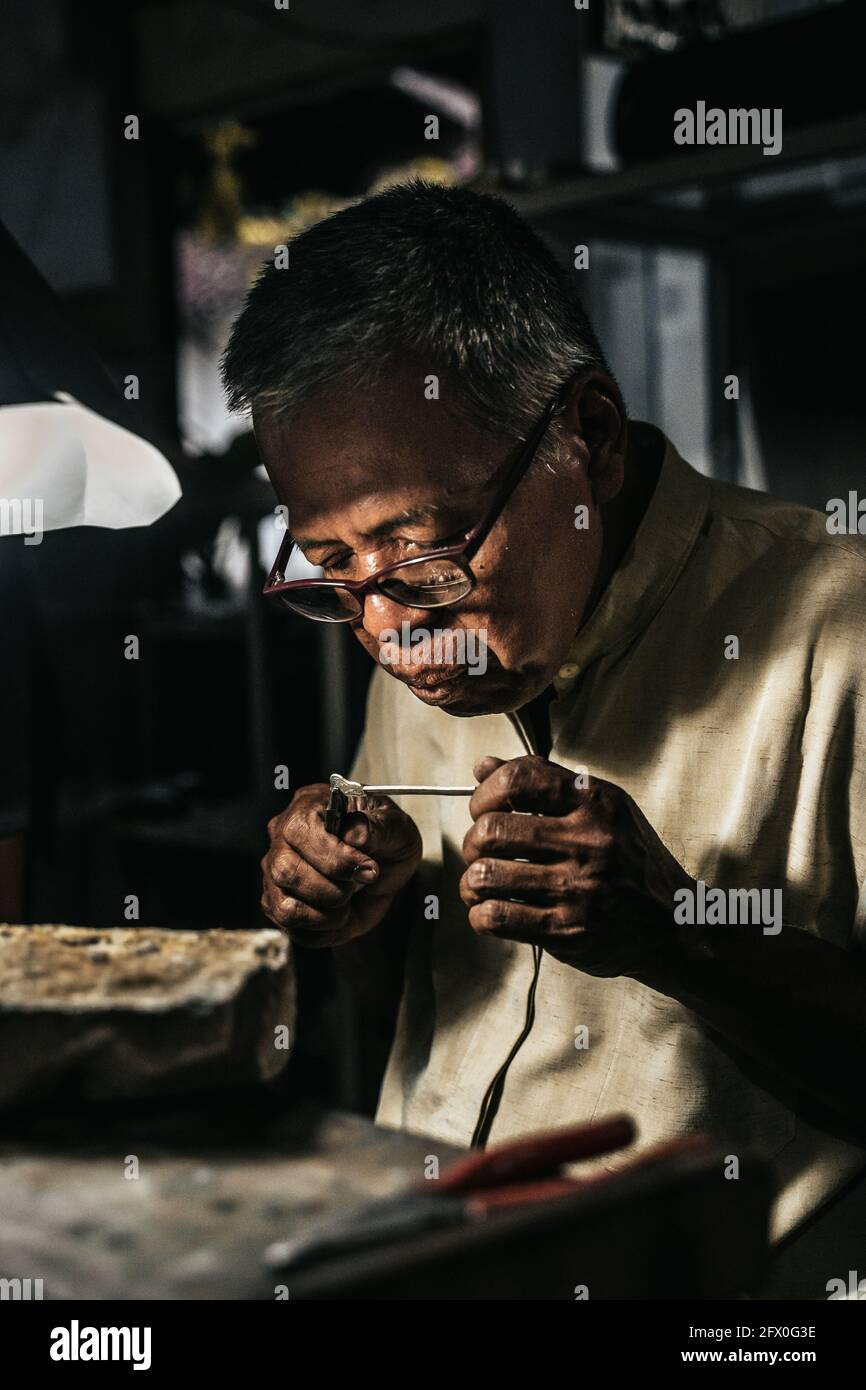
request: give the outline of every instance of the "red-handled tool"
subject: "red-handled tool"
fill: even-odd
[[[626,1147],[636,1137],[633,1123],[627,1116],[614,1116],[602,1121],[541,1133],[483,1152],[476,1151],[448,1166],[440,1177],[422,1181],[407,1192],[372,1202],[318,1229],[309,1236],[275,1243],[265,1253],[266,1262],[271,1268],[292,1269],[326,1258],[416,1236],[423,1232],[495,1216],[495,1212],[535,1202],[547,1202],[579,1191],[586,1181],[561,1176],[560,1166]]]

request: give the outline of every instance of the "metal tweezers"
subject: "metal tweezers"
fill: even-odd
[[[341,774],[333,773],[329,780],[330,790],[325,819],[325,828],[329,833],[340,836],[350,797],[363,799],[368,796],[415,795],[471,796],[476,791],[476,785],[466,786],[404,785],[378,785],[364,784],[344,778]]]

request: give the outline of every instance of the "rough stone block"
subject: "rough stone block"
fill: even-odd
[[[90,929],[58,925],[0,926],[0,1106],[30,1098],[68,1078],[87,1099],[128,1098],[269,1080],[282,1070],[290,1052],[276,1043],[294,1035],[294,980],[288,942],[278,931],[182,930],[137,928]]]

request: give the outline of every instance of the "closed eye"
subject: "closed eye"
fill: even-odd
[[[465,526],[447,536],[421,541],[415,539],[395,537],[391,543],[395,545],[415,548],[422,554],[446,548],[456,544],[468,535],[469,528]],[[327,558],[322,564],[323,569],[330,574],[344,570],[349,566],[355,555],[349,551]]]

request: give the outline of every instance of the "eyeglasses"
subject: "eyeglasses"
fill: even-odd
[[[378,592],[407,608],[426,610],[452,605],[466,596],[477,584],[470,565],[533,460],[552,418],[563,408],[567,387],[562,387],[550,401],[507,470],[486,513],[460,543],[386,566],[364,580],[333,580],[321,578],[303,578],[287,580],[286,575],[295,545],[292,534],[287,530],[263,591],[266,597],[275,598],[296,612],[315,621],[335,623],[356,621],[363,613],[365,595]]]

